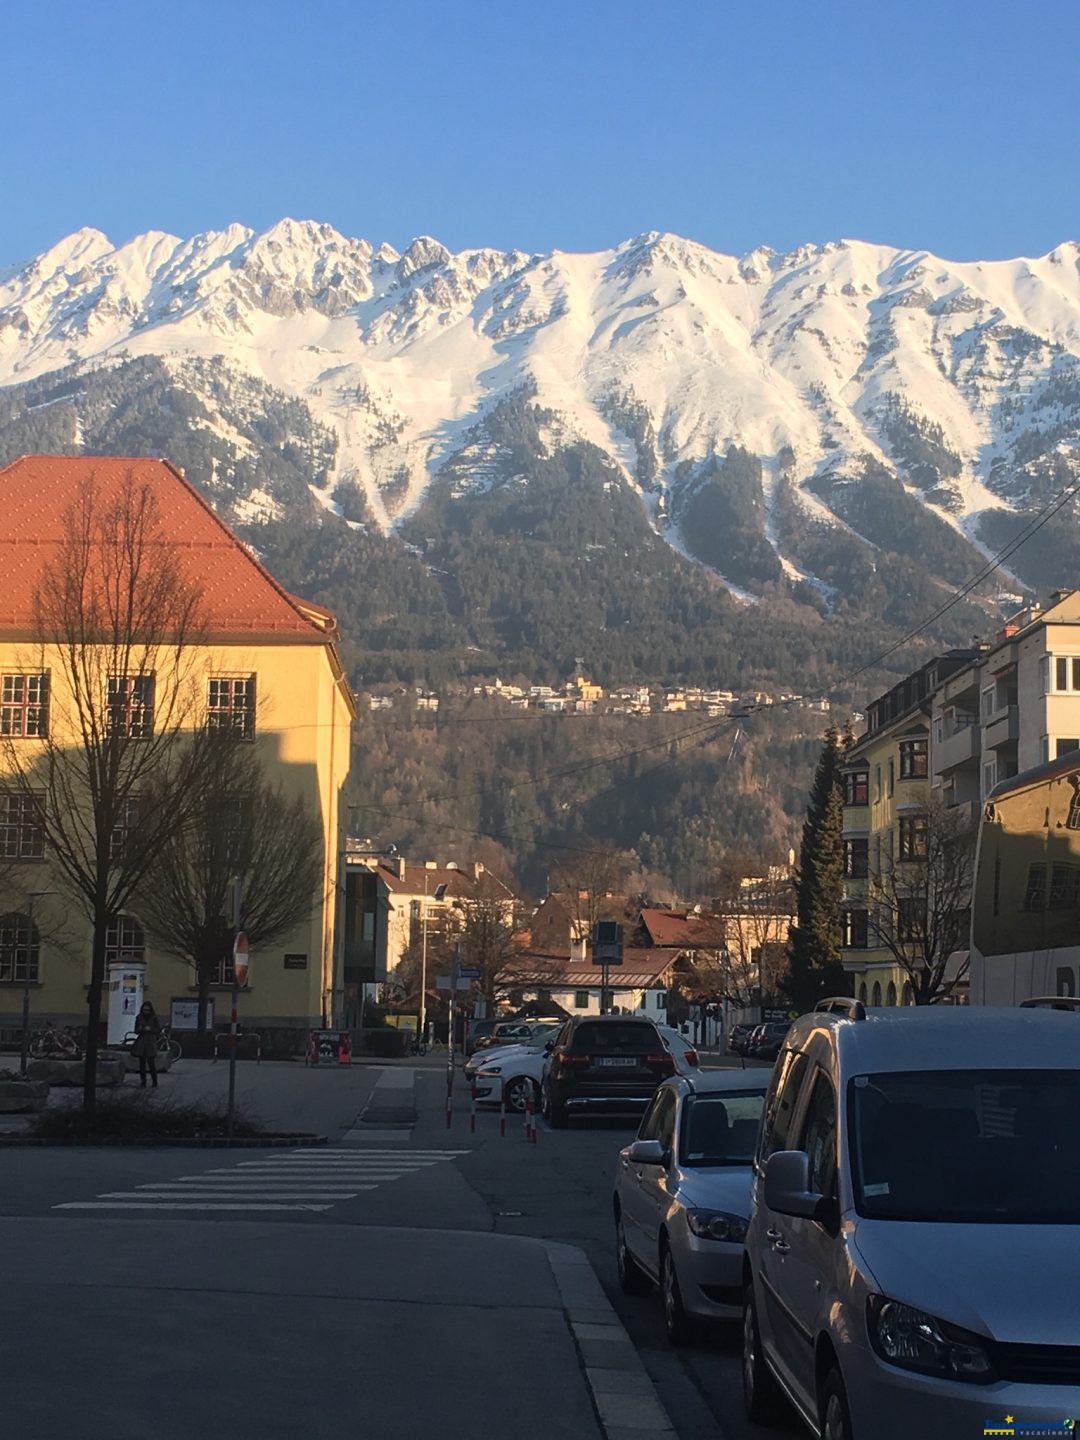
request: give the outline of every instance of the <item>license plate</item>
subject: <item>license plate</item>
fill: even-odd
[[[597,1066],[631,1068],[636,1067],[637,1062],[635,1058],[629,1057],[597,1057],[596,1062]]]

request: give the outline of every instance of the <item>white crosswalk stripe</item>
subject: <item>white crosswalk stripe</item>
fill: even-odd
[[[404,1151],[404,1147],[398,1150],[336,1149],[308,1149],[286,1150],[197,1173],[139,1184],[133,1190],[104,1192],[91,1201],[70,1201],[53,1205],[53,1210],[143,1210],[232,1212],[294,1211],[323,1212],[336,1204],[470,1152],[461,1150]]]

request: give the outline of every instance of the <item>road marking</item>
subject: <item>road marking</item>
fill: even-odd
[[[152,1191],[141,1190],[137,1195],[146,1200],[173,1200],[178,1199],[203,1200],[285,1200],[296,1201],[307,1200],[320,1201],[325,1200],[335,1202],[356,1197],[356,1191],[346,1192],[322,1189],[280,1190],[276,1187],[253,1192],[224,1190],[202,1191],[197,1189]],[[132,1192],[104,1192],[99,1199],[132,1199]],[[369,1190],[376,1187],[363,1187]]]
[[[208,1211],[293,1211],[320,1212],[333,1208],[328,1204],[257,1203],[176,1202],[163,1202],[88,1201],[84,1202],[68,1202],[53,1206],[52,1209],[73,1210],[157,1210]]]

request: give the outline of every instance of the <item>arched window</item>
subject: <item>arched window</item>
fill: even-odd
[[[867,986],[865,982],[862,982],[859,987],[858,997],[859,1001],[865,1005],[867,1002],[868,997]]]
[[[904,985],[902,993],[902,1002],[906,1007],[914,1004],[914,997],[913,988],[910,981],[906,981]]]
[[[108,926],[106,932],[106,964],[142,962],[145,960],[145,938],[143,928],[137,919],[130,915],[122,914],[114,919]]]
[[[0,983],[17,983],[36,982],[39,977],[39,932],[37,926],[32,924],[28,916],[17,911],[0,916]]]
[[[895,983],[891,981],[888,986],[886,1004],[891,1007],[897,1005],[897,989]]]
[[[882,1002],[882,991],[880,981],[875,981],[873,986],[872,997],[872,1007],[880,1007]]]

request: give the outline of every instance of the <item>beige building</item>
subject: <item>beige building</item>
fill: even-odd
[[[90,478],[103,501],[119,495],[129,480],[152,495],[161,524],[155,542],[174,546],[180,571],[201,590],[199,639],[184,654],[191,691],[190,724],[226,726],[254,745],[267,776],[318,815],[322,836],[319,883],[308,922],[252,958],[251,976],[238,1001],[241,1018],[250,1026],[306,1026],[328,1022],[334,1007],[339,853],[343,845],[341,792],[348,773],[354,701],[341,665],[334,616],[285,592],[173,466],[161,460],[31,456],[0,471],[0,733],[22,760],[44,754],[44,737],[72,734],[77,723],[62,656],[38,634],[34,598],[45,561],[61,552],[64,511],[78,500]],[[91,924],[54,864],[32,805],[0,776],[0,858],[4,862],[0,947],[0,1027],[19,1027],[24,986],[30,986],[33,1015],[85,1026],[91,943]],[[160,1014],[168,1020],[173,1002],[190,1002],[196,993],[192,964],[162,948],[134,904],[109,926],[106,964],[137,977]],[[137,745],[143,728],[161,723],[154,707],[170,681],[163,672],[109,677],[109,713]],[[232,979],[231,962],[223,957],[215,985],[227,994]],[[30,896],[37,892],[33,923],[29,919]],[[226,1002],[219,996],[218,1020]]]
[[[881,942],[879,926],[889,922],[898,928],[900,938],[914,919],[906,913],[902,894],[893,916],[884,915],[884,895],[891,901],[902,885],[903,872],[925,858],[927,813],[930,802],[930,719],[934,693],[974,657],[971,651],[954,651],[929,662],[867,706],[867,729],[847,754],[843,766],[844,803],[843,812],[844,879],[843,963],[852,980],[855,997],[873,1006],[911,1003],[910,981],[891,950]]]

